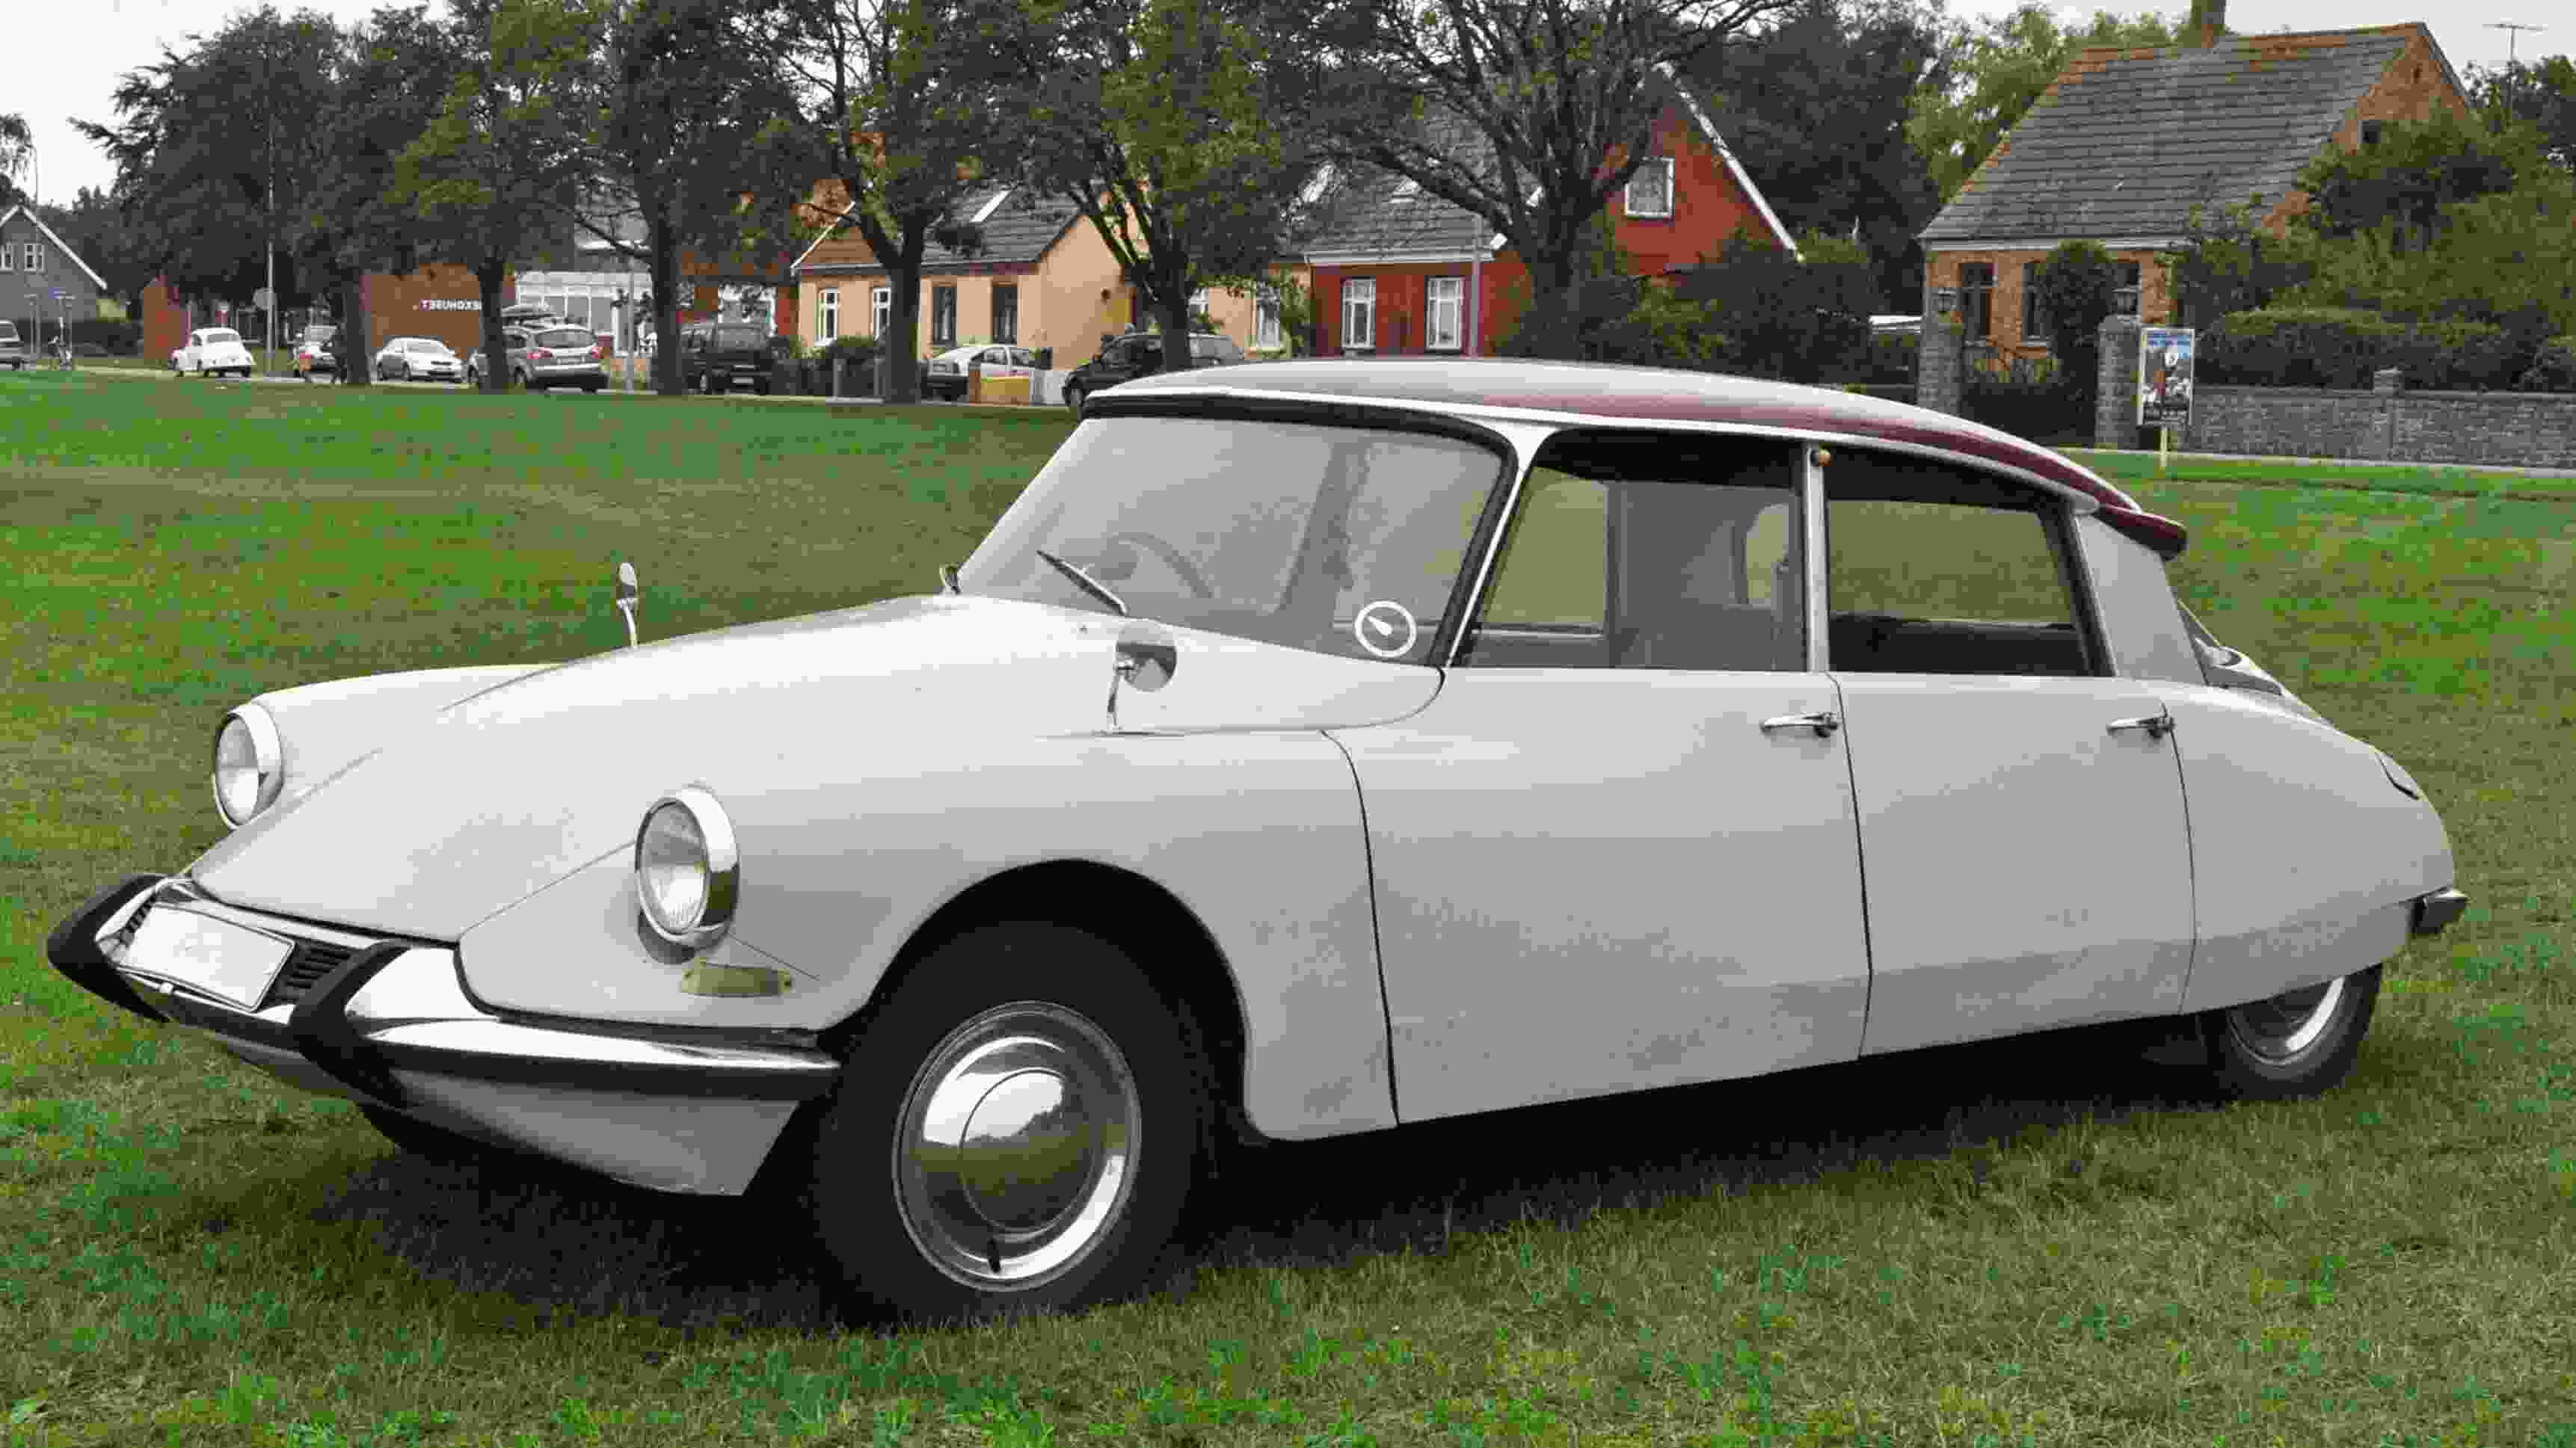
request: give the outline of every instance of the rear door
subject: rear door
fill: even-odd
[[[2011,481],[1904,457],[1837,448],[1825,472],[1829,664],[1846,712],[1867,887],[1873,977],[1865,1051],[1876,1053],[2180,1009],[2194,944],[2192,862],[2179,763],[2157,687],[2112,674],[2071,556],[2065,502]]]

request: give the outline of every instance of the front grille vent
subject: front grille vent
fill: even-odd
[[[262,1003],[260,1009],[299,1002],[325,975],[358,953],[359,947],[300,938]]]

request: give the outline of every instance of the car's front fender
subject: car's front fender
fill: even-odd
[[[393,734],[451,704],[550,666],[541,663],[407,671],[335,680],[265,693],[250,701],[266,709],[280,729],[285,776],[280,804],[302,795],[381,746]]]

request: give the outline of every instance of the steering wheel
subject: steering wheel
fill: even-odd
[[[1106,539],[1106,546],[1129,542],[1141,544],[1168,565],[1198,599],[1214,599],[1214,590],[1202,571],[1173,545],[1157,536],[1139,532],[1123,532]]]

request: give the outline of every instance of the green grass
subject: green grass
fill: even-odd
[[[2444,811],[2475,906],[2459,927],[2400,956],[2354,1080],[2312,1104],[2216,1109],[2094,1036],[2015,1042],[1259,1153],[1226,1179],[1193,1293],[1068,1318],[896,1333],[840,1330],[759,1211],[540,1173],[450,1169],[395,1155],[347,1107],[291,1093],[201,1043],[125,1021],[57,979],[40,959],[43,930],[117,873],[177,867],[218,836],[201,773],[215,713],[258,689],[361,671],[570,656],[623,637],[606,595],[613,558],[637,561],[654,635],[913,592],[965,548],[1066,430],[1056,414],[610,404],[604,400],[164,386],[34,374],[0,378],[0,657],[0,1322],[0,1438],[13,1445],[828,1444],[2465,1444],[2576,1448],[2576,1052],[2575,812],[2576,507],[2475,491],[2135,481],[2146,501],[2194,531],[2175,577],[2200,615],[2332,717],[2402,758]]]

